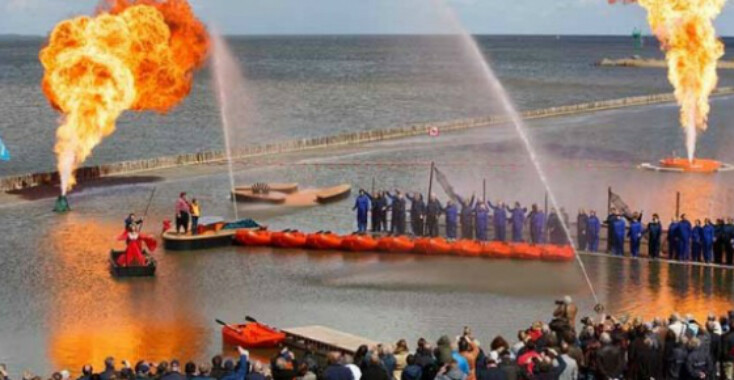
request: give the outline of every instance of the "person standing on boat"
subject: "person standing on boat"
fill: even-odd
[[[530,224],[531,242],[534,244],[540,244],[544,243],[545,214],[540,210],[538,208],[537,204],[533,204],[529,213],[528,218],[530,220]]]
[[[181,192],[179,197],[176,202],[175,206],[176,218],[176,233],[180,235],[180,230],[183,229],[184,234],[188,233],[190,214],[190,204],[186,198],[187,192]]]
[[[703,259],[706,264],[711,263],[713,259],[713,247],[715,234],[715,230],[714,226],[709,218],[705,218],[704,225],[702,228],[702,247]]]
[[[567,241],[566,235],[562,224],[561,217],[556,211],[555,209],[552,209],[548,217],[547,227],[549,234],[550,243],[557,245],[565,245]]]
[[[464,199],[458,196],[458,201],[461,206],[461,213],[460,217],[461,227],[462,232],[461,235],[462,239],[468,239],[470,240],[474,238],[473,217],[473,210],[475,199],[475,195],[473,194],[468,202]]]
[[[137,219],[135,213],[130,213],[126,219],[125,220],[125,230],[129,231],[131,230],[133,226],[139,226],[143,222],[142,218]]]
[[[503,242],[506,241],[506,232],[507,218],[506,207],[504,203],[499,201],[497,203],[494,207],[490,201],[486,202],[493,213],[493,221],[495,232],[495,241],[499,241]]]
[[[624,242],[625,238],[626,226],[625,218],[619,212],[615,218],[613,223],[611,227],[613,232],[613,254],[617,256],[624,256]]]
[[[439,237],[439,217],[443,211],[443,207],[440,202],[434,193],[429,196],[429,201],[426,210],[426,223],[427,235],[431,237]]]
[[[386,195],[391,199],[391,203],[390,207],[391,211],[391,233],[395,235],[405,235],[405,210],[406,212],[405,203],[406,203],[405,199],[400,191],[396,189],[395,192],[395,196],[386,191]]]
[[[635,217],[633,217],[630,223],[628,234],[630,241],[630,250],[632,257],[639,257],[639,253],[640,245],[643,234],[643,227],[639,216],[635,212]]]
[[[587,236],[587,247],[583,247],[580,249],[587,249],[591,252],[597,252],[599,243],[599,235],[601,228],[601,223],[594,210],[590,210],[587,222],[586,230]]]
[[[703,235],[703,228],[700,219],[696,219],[694,228],[693,226],[691,241],[691,257],[692,261],[697,262],[701,262],[701,258]]]
[[[615,237],[613,230],[614,223],[617,218],[616,208],[612,207],[606,219],[604,224],[606,225],[607,229],[607,253],[612,253],[614,245]]]
[[[588,223],[588,215],[584,209],[580,209],[577,216],[577,245],[578,249],[583,250],[586,248],[588,239],[587,231]]]
[[[725,242],[724,231],[724,223],[723,219],[719,218],[716,222],[714,229],[714,245],[713,249],[714,253],[714,263],[718,264],[722,264],[722,260]]]
[[[371,231],[376,233],[382,231],[382,217],[385,202],[382,193],[378,191],[377,193],[371,194],[365,191],[365,195],[369,198],[371,205]]]
[[[673,260],[677,259],[678,255],[678,242],[677,244],[678,236],[677,232],[678,228],[678,223],[677,218],[673,217],[668,227],[667,237],[668,249],[668,259]]]
[[[476,223],[475,221],[476,229],[476,236],[477,240],[482,241],[487,241],[487,235],[489,216],[489,210],[487,206],[486,202],[482,201],[477,203],[475,212],[476,214]]]
[[[362,233],[366,232],[367,226],[367,222],[368,214],[370,207],[370,198],[366,195],[364,190],[360,189],[359,194],[355,201],[355,206],[354,204],[353,210],[357,210],[357,220],[358,232]]]
[[[662,227],[659,218],[658,214],[652,214],[652,221],[647,224],[646,230],[648,237],[648,254],[649,258],[653,259],[657,259],[660,255],[661,240],[662,234]]]
[[[411,227],[412,231],[415,236],[423,236],[424,232],[424,222],[426,207],[422,194],[417,192],[412,195],[407,194],[407,198],[411,201],[410,218],[411,216]]]
[[[525,221],[525,214],[527,211],[526,207],[522,209],[519,202],[515,202],[514,208],[510,209],[507,205],[507,209],[510,213],[510,219],[508,222],[512,224],[512,242],[523,242],[523,229]]]
[[[131,227],[118,237],[118,240],[124,240],[126,243],[126,248],[124,253],[118,256],[116,260],[118,265],[123,267],[132,266],[143,266],[147,264],[147,261],[144,255],[145,250],[154,251],[156,248],[157,244],[156,240],[149,236],[140,234],[137,225],[133,224]]]
[[[680,261],[688,261],[690,258],[690,244],[692,232],[692,226],[690,222],[687,218],[685,214],[682,214],[680,222],[678,223],[677,232],[677,241],[678,247],[677,251],[678,255],[677,259]]]
[[[201,214],[200,210],[200,206],[197,199],[193,198],[190,205],[191,215],[191,227],[192,235],[198,235],[198,221]]]
[[[734,246],[732,246],[732,239],[734,239],[734,219],[728,217],[723,229],[724,237],[724,251],[726,255],[726,265],[731,266],[734,262]]]
[[[452,200],[448,200],[446,206],[444,210],[446,223],[446,235],[447,239],[451,240],[455,240],[457,237],[457,231],[458,219],[459,211],[457,206]]]

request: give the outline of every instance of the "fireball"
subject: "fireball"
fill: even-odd
[[[57,140],[54,147],[63,195],[75,185],[74,171],[104,138],[114,132],[117,118],[126,110],[168,112],[190,93],[194,71],[202,65],[208,54],[209,38],[204,25],[195,17],[186,0],[157,1],[153,0],[113,0],[94,17],[82,16],[60,22],[51,32],[47,46],[42,49],[39,58],[45,70],[42,85],[43,91],[53,107],[63,114],[56,134]]]

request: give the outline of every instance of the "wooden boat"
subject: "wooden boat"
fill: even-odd
[[[233,239],[238,230],[236,229],[221,229],[216,231],[207,231],[198,235],[183,234],[179,235],[174,231],[165,231],[162,235],[165,250],[178,251],[197,250],[229,246],[233,244]]]
[[[367,235],[350,235],[343,238],[341,246],[342,249],[350,251],[373,251],[377,249],[378,241],[371,236]]]
[[[351,192],[351,185],[347,184],[341,184],[333,187],[321,189],[316,192],[316,201],[319,203],[327,203],[337,201],[345,198],[349,196]]]
[[[242,230],[238,230],[234,236],[235,243],[246,246],[270,246],[272,239],[272,234],[270,231],[261,229],[259,230],[251,230],[246,229]]]
[[[298,191],[299,185],[298,183],[264,183],[270,191],[277,192],[289,194]],[[239,186],[235,187],[235,191],[247,191],[251,192],[254,185],[246,185],[244,186]]]
[[[110,270],[113,276],[122,278],[123,277],[147,277],[154,276],[157,265],[156,261],[152,256],[145,254],[149,264],[145,266],[121,266],[117,264],[117,258],[126,252],[122,251],[110,250]]]
[[[257,322],[250,322],[250,323],[235,325],[226,325],[222,327],[222,337],[224,342],[231,345],[235,345],[250,348],[268,348],[275,347],[284,341],[286,337],[284,333]]]
[[[251,190],[241,190],[237,189],[231,192],[236,201],[242,202],[259,203],[263,203],[280,204],[286,202],[287,195],[280,192],[256,193]]]
[[[430,238],[428,241],[427,254],[432,255],[447,255],[451,253],[453,247],[451,243],[447,242],[444,238]]]

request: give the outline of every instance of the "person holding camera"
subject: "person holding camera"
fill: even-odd
[[[554,319],[550,322],[550,328],[555,332],[557,336],[562,336],[563,332],[568,331],[575,331],[575,321],[578,310],[577,306],[573,302],[572,298],[567,294],[562,300],[558,300],[555,302],[556,308],[553,314]]]

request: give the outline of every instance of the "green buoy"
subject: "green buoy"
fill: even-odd
[[[59,195],[56,200],[55,205],[53,211],[57,213],[65,213],[69,211],[71,211],[67,198],[65,195]]]

